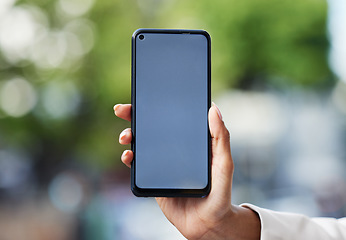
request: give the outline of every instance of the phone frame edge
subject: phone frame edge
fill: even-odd
[[[135,61],[136,57],[136,39],[139,34],[144,33],[151,33],[194,34],[200,34],[204,35],[207,39],[208,47],[207,52],[208,50],[208,67],[208,77],[207,82],[208,94],[207,98],[208,112],[211,106],[211,38],[208,32],[204,30],[186,29],[161,29],[141,28],[136,30],[135,30],[132,36],[131,47],[131,115],[132,119],[131,124],[132,138],[131,145],[131,149],[133,152],[133,160],[131,164],[131,190],[135,196],[140,197],[192,197],[201,198],[205,197],[210,193],[211,189],[211,137],[209,129],[209,119],[208,122],[208,182],[205,188],[199,189],[143,189],[139,187],[135,184],[135,164],[136,160],[134,148],[135,148],[135,131],[136,133],[135,124],[136,116],[135,111],[136,105],[135,107],[136,98],[135,100],[136,90],[135,80],[136,78],[136,65]]]

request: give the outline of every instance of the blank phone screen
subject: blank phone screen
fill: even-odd
[[[134,129],[135,177],[135,185],[140,188],[161,189],[204,189],[208,183],[208,140],[208,111],[209,101],[208,64],[208,39],[204,34],[161,33],[140,33],[135,40],[135,76],[134,80],[135,88]]]

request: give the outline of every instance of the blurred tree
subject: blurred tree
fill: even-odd
[[[229,85],[247,89],[258,86],[264,86],[273,85],[277,87],[304,86],[315,88],[333,84],[330,80],[331,73],[328,67],[327,58],[328,43],[326,35],[326,20],[327,14],[325,1],[286,1],[270,0],[246,1],[219,1],[215,2],[207,1],[207,4],[199,5],[206,22],[212,33],[215,44],[215,53],[214,58],[218,68],[217,78]]]
[[[11,115],[4,107],[0,108],[0,149],[19,149],[27,153],[35,164],[38,175],[42,177],[41,182],[47,182],[58,166],[73,162],[81,163],[95,169],[102,169],[119,163],[120,154],[124,148],[117,143],[117,134],[130,124],[115,118],[112,113],[113,104],[121,102],[130,102],[131,36],[135,29],[144,27],[157,28],[200,28],[209,31],[212,37],[213,87],[215,91],[229,87],[237,87],[245,89],[273,86],[278,87],[304,86],[318,89],[332,84],[330,71],[327,64],[327,54],[328,44],[325,31],[326,19],[326,2],[320,0],[312,1],[246,0],[240,1],[230,0],[226,1],[140,0],[92,1],[64,0],[36,1],[17,1],[15,5],[5,8],[0,13],[3,21],[0,26],[0,99],[5,106],[17,99],[24,100],[23,95],[13,95],[6,97],[4,85],[14,78],[21,77],[34,89],[33,93],[36,100],[34,107],[22,116]],[[9,18],[14,12],[19,16],[14,20]],[[4,23],[6,18],[11,19],[10,27]]]

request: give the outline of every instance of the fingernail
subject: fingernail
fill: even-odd
[[[123,130],[120,135],[119,137],[119,141],[122,141],[126,135],[126,130]]]
[[[114,105],[113,109],[115,113],[115,115],[118,108],[121,104],[117,104],[115,105]]]
[[[219,117],[222,122],[223,118],[221,112],[216,104],[214,102],[212,103],[213,105],[216,109]]]
[[[129,150],[125,150],[122,155],[122,158],[127,156],[129,152]]]

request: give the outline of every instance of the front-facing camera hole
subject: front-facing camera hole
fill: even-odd
[[[139,35],[139,39],[142,40],[144,39],[144,35]]]

